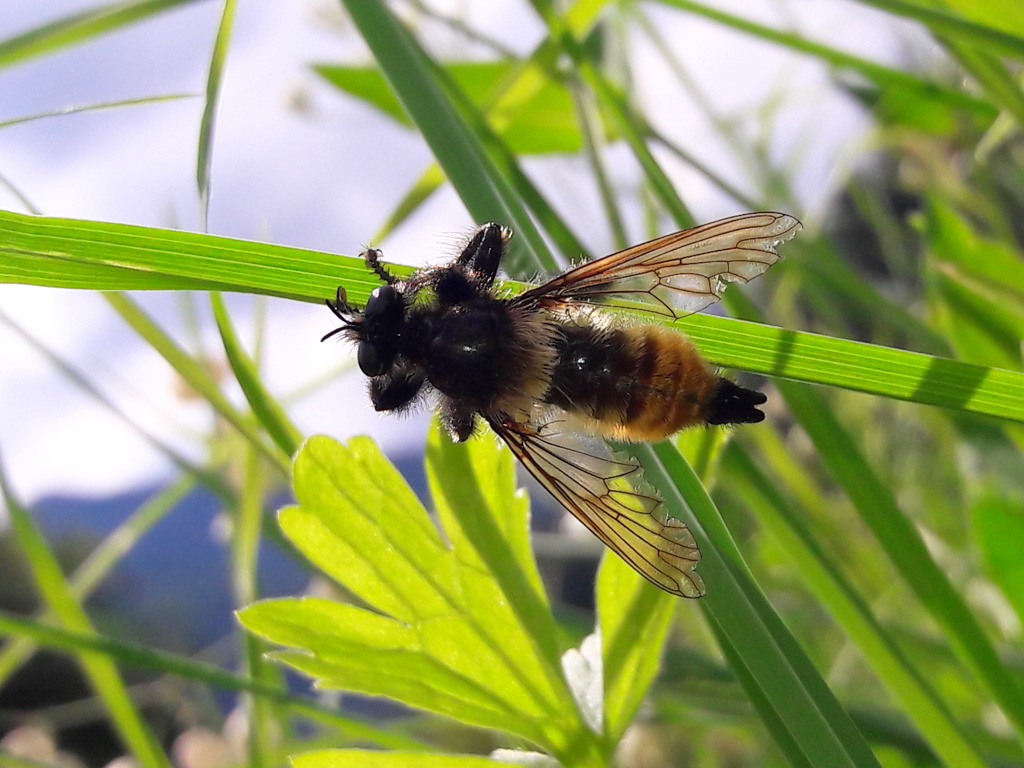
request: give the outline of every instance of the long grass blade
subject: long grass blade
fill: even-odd
[[[152,16],[197,0],[142,0],[140,1],[117,2],[64,17],[0,42],[0,68],[41,56],[54,53],[71,46],[130,25]]]
[[[84,601],[120,560],[155,524],[165,517],[182,498],[196,486],[193,478],[183,477],[151,498],[98,544],[69,578],[68,582],[72,593],[78,601]],[[21,665],[30,658],[36,647],[29,639],[17,638],[0,649],[0,688]],[[53,611],[45,611],[41,617],[42,621],[52,623],[54,616]]]
[[[705,488],[676,449],[668,443],[627,446],[626,451],[640,459],[645,469],[645,477],[660,490],[671,515],[684,521],[702,544],[701,573],[711,587],[700,603],[708,618],[726,640],[726,645],[743,674],[739,676],[762,718],[778,727],[772,729],[772,736],[794,764],[840,766],[879,765],[873,753],[799,645],[754,582],[745,565],[735,559],[736,548]]]
[[[222,690],[253,693],[286,707],[289,712],[303,715],[334,728],[354,739],[363,740],[393,749],[414,749],[430,751],[429,743],[401,734],[397,728],[375,728],[357,719],[338,714],[338,708],[290,693],[284,685],[269,685],[262,681],[234,674],[218,667],[89,631],[80,631],[43,624],[35,620],[0,611],[0,634],[15,638],[26,638],[40,646],[62,651],[74,651],[112,658],[121,663],[206,684]]]
[[[124,293],[105,293],[105,297],[110,304],[135,331],[160,353],[182,378],[208,401],[217,413],[221,416],[266,457],[283,475],[287,475],[289,466],[287,456],[273,445],[268,443],[254,419],[238,411],[231,403],[207,370],[183,350],[132,300]]]
[[[287,456],[293,456],[303,436],[288,416],[286,411],[267,389],[252,358],[244,348],[229,317],[223,298],[219,293],[211,293],[210,298],[214,316],[230,366],[254,414],[279,449]]]
[[[3,495],[13,532],[31,570],[37,587],[47,606],[62,624],[73,630],[88,632],[92,631],[91,622],[79,600],[65,578],[55,555],[29,512],[15,497],[2,469],[0,467],[0,491]],[[79,657],[79,662],[86,677],[106,707],[114,727],[125,745],[143,768],[171,768],[170,763],[129,695],[127,687],[115,665],[110,659],[83,652]]]
[[[803,582],[832,614],[843,630],[858,646],[880,678],[900,702],[923,736],[948,765],[983,768],[986,762],[966,736],[936,692],[916,670],[876,620],[867,604],[832,562],[797,515],[797,504],[782,495],[770,478],[764,475],[743,450],[734,443],[727,447],[727,459],[735,470],[730,488],[740,485],[762,525],[774,537],[800,572]]]
[[[319,302],[344,285],[351,300],[362,303],[379,282],[359,259],[211,236],[121,225],[42,218],[0,212],[0,281],[96,289],[201,287],[253,292]],[[913,352],[706,315],[694,315],[675,322],[711,360],[719,364],[788,379],[835,386],[883,396],[1016,421],[1024,421],[1024,374]],[[409,274],[410,268],[393,268],[399,276]]]
[[[197,153],[197,167],[196,174],[200,203],[202,229],[206,231],[209,211],[212,153],[216,112],[220,90],[234,23],[237,0],[225,0],[214,44],[208,73],[203,114],[201,120]]]

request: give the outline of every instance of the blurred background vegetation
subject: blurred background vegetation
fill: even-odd
[[[219,349],[164,327],[144,312],[138,293],[104,293],[113,311],[175,369],[188,399],[215,413],[197,459],[144,434],[179,470],[167,486],[74,510],[109,520],[103,536],[74,539],[54,508],[18,501],[16,476],[3,480],[8,514],[1,565],[0,752],[13,765],[103,765],[124,753],[142,766],[276,765],[308,749],[370,746],[404,753],[323,753],[303,765],[424,765],[423,750],[439,765],[472,764],[448,753],[486,755],[498,748],[542,748],[570,764],[642,766],[849,765],[1024,766],[1024,475],[1022,471],[1024,254],[1024,6],[1012,0],[862,3],[869,18],[900,17],[917,36],[903,66],[882,65],[799,33],[800,2],[748,7],[740,15],[688,1],[523,3],[540,34],[526,54],[428,4],[349,1],[346,21],[373,53],[365,64],[308,62],[316,77],[419,134],[437,161],[360,236],[389,250],[390,237],[421,221],[433,198],[453,188],[475,221],[500,220],[517,230],[509,276],[523,280],[578,257],[594,239],[569,214],[579,202],[557,196],[580,185],[612,249],[695,223],[687,188],[707,190],[731,210],[783,210],[804,220],[806,230],[784,248],[785,259],[755,285],[727,293],[728,314],[767,325],[699,316],[680,323],[712,359],[769,393],[768,420],[755,428],[685,434],[678,445],[712,494],[708,500],[660,447],[644,457],[652,478],[662,470],[704,527],[706,600],[668,600],[607,565],[597,594],[603,634],[635,627],[636,684],[605,685],[606,731],[595,737],[577,715],[536,734],[509,715],[506,730],[459,708],[387,689],[385,675],[344,685],[346,656],[314,671],[332,687],[390,695],[420,710],[358,696],[316,693],[263,658],[270,645],[230,624],[232,611],[269,594],[337,594],[294,549],[293,544],[350,588],[344,600],[388,612],[356,577],[335,571],[303,534],[279,535],[273,512],[287,500],[291,458],[309,429],[296,425],[291,402],[268,386],[260,363],[261,323],[239,334],[221,293],[194,295],[217,322]],[[0,219],[0,273],[4,282],[68,288],[238,290],[317,303],[343,283],[358,302],[375,283],[355,259],[182,233],[19,216],[35,210],[16,180],[2,179],[23,205]],[[784,81],[758,101],[721,111],[719,94],[695,81],[661,26],[680,18],[712,22],[798,55],[789,74],[798,83],[802,66],[827,65],[832,82],[871,122],[867,134],[843,149],[832,189],[800,190],[812,122],[792,126]],[[592,579],[599,550],[557,532],[559,511],[538,493],[534,499],[535,542],[551,601],[553,648],[574,648],[594,626]],[[184,2],[150,0],[98,7],[0,41],[0,67],[13,67],[139,24],[156,24]],[[214,129],[235,16],[228,1],[211,54],[195,167],[202,222],[209,202]],[[726,174],[663,123],[679,93],[700,105],[728,152]],[[428,497],[419,453],[400,467],[429,509],[459,506],[444,478],[459,477],[459,461],[435,446]],[[137,584],[124,564],[141,556],[151,527],[177,518],[180,528],[218,529],[221,538],[173,538]],[[342,647],[330,628],[317,648],[263,618],[257,632],[328,656]],[[15,324],[62,376],[102,398],[84,374]],[[515,577],[485,551],[481,567],[515,606]],[[532,180],[542,161],[571,181],[552,195]],[[546,624],[517,615],[506,620],[539,648]],[[644,77],[644,57],[657,57],[672,75],[651,91]],[[371,448],[353,449],[352,474],[378,472]],[[743,646],[760,632],[777,644],[780,656]],[[450,541],[463,518],[439,509]],[[606,657],[607,679],[628,666]],[[374,180],[347,179],[355,196]],[[542,652],[537,674],[554,669]],[[373,154],[372,141],[348,151]],[[285,613],[294,623],[318,617]]]

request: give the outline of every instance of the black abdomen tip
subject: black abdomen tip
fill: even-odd
[[[713,425],[756,423],[763,421],[765,415],[756,406],[764,404],[768,399],[763,393],[742,387],[728,379],[722,378],[713,392],[707,407],[706,418],[707,423]]]

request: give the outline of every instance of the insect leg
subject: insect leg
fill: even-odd
[[[439,417],[443,426],[453,441],[459,443],[466,441],[474,431],[476,423],[475,412],[460,406],[454,401],[445,398],[441,405]]]
[[[466,265],[474,274],[476,283],[483,288],[489,288],[495,279],[511,233],[508,229],[492,222],[483,225],[476,231],[456,261]]]
[[[393,275],[380,263],[380,258],[384,255],[380,249],[373,248],[369,248],[361,254],[367,266],[387,285],[393,285],[398,282],[397,278]]]
[[[423,372],[398,363],[387,373],[371,378],[369,386],[370,398],[375,410],[380,411],[400,410],[411,404],[421,392],[425,379]]]

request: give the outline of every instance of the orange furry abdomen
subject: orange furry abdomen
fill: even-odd
[[[628,397],[622,420],[615,424],[605,423],[603,431],[616,439],[627,441],[652,441],[665,438],[687,427],[705,423],[706,406],[719,380],[718,376],[701,356],[691,341],[681,334],[659,326],[643,326],[628,331],[636,345],[637,367],[634,378],[627,386]]]
[[[689,426],[705,423],[708,405],[721,379],[684,335],[656,325],[619,328],[585,324],[567,324],[562,327],[558,354],[545,400],[562,408],[589,431],[621,441],[652,441],[662,439]]]

